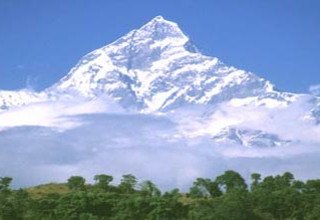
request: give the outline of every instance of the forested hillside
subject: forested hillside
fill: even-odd
[[[305,181],[295,180],[293,174],[287,172],[281,175],[262,177],[257,173],[251,174],[251,184],[247,184],[242,176],[234,171],[229,170],[214,179],[197,178],[188,192],[182,194],[177,188],[162,193],[156,185],[150,181],[139,182],[135,176],[129,174],[122,177],[120,184],[116,185],[112,184],[113,176],[103,174],[94,176],[95,184],[86,184],[86,180],[80,176],[71,176],[66,183],[52,183],[25,189],[13,190],[10,186],[13,178],[7,177],[0,178],[0,220],[7,220],[24,219],[41,220],[53,219],[84,220],[111,219],[153,219],[157,220],[164,219],[213,219],[224,220],[295,219],[320,219],[320,180],[309,180]]]

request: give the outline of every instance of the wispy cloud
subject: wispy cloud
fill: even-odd
[[[4,111],[0,112],[0,131],[3,130],[14,127],[25,126],[37,126],[50,127],[55,128],[61,130],[70,129],[81,125],[83,123],[81,121],[75,118],[69,117],[72,116],[84,114],[115,112],[121,112],[122,108],[112,101],[108,99],[98,99],[91,101],[86,101],[79,99],[74,99],[72,100],[62,100],[43,102],[35,103],[28,105],[12,109],[8,111]]]
[[[15,67],[18,69],[24,69],[26,67],[24,65],[20,64],[19,64]]]
[[[38,86],[38,77],[33,77],[35,76],[28,75],[26,81],[26,89],[27,89],[31,91],[36,91]]]
[[[318,85],[313,85],[309,87],[309,92],[314,95],[319,96],[320,96],[320,84],[316,84]]]

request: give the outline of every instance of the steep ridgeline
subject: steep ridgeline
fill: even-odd
[[[257,101],[267,98],[282,104],[290,101],[293,94],[275,92],[271,83],[249,72],[226,66],[216,58],[202,55],[181,30],[176,23],[165,20],[162,16],[157,16],[138,30],[134,30],[109,45],[93,51],[82,58],[74,68],[61,80],[40,94],[25,91],[13,92],[5,91],[0,93],[0,105],[2,109],[48,99],[54,97],[55,99],[65,95],[71,96],[75,95],[85,97],[90,99],[107,95],[118,101],[123,107],[146,112],[164,111],[181,107],[186,104],[214,104],[234,98],[257,97]]]
[[[40,93],[35,93],[27,91],[0,91],[0,111],[14,107],[47,100],[58,100],[62,97],[69,97],[79,96],[86,99],[95,99],[102,96],[110,97],[120,104],[123,108],[144,113],[167,112],[187,106],[208,106],[207,115],[215,111],[219,104],[225,102],[231,102],[235,105],[240,106],[250,105],[271,108],[285,108],[298,99],[301,95],[276,91],[270,82],[252,73],[227,66],[216,58],[203,55],[198,50],[181,30],[176,23],[165,20],[162,16],[157,16],[139,29],[134,30],[112,43],[85,55],[69,73],[58,82]],[[277,146],[290,143],[290,140],[282,140],[275,134],[270,134],[258,129],[245,129],[227,126],[215,133],[213,137],[216,142],[229,141],[246,146]],[[314,119],[319,123],[320,101],[314,96],[312,106],[305,116]]]
[[[74,93],[91,98],[106,94],[116,99],[124,108],[131,108],[148,112],[163,111],[180,107],[186,104],[200,104],[217,103],[234,98],[239,98],[253,96],[276,99],[280,101],[286,101],[291,95],[276,93],[269,82],[251,73],[231,67],[226,66],[216,58],[202,55],[175,23],[166,20],[158,16],[139,29],[130,32],[113,43],[90,53],[83,57],[75,67],[59,82],[46,91],[53,94]]]

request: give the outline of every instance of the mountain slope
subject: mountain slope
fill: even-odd
[[[79,95],[90,99],[105,95],[110,96],[119,102],[123,107],[150,112],[167,110],[181,107],[186,104],[212,104],[236,98],[256,97],[260,99],[272,99],[274,104],[284,104],[290,101],[293,94],[281,93],[274,91],[273,86],[270,82],[248,72],[227,66],[216,58],[202,55],[175,23],[165,20],[162,16],[157,16],[139,29],[131,31],[123,37],[108,45],[92,52],[83,57],[78,63],[67,75],[54,85],[44,91],[41,100],[46,96],[56,99],[64,95]],[[25,91],[12,95],[0,94],[3,101],[8,106],[20,105],[35,101],[39,94]],[[12,98],[16,101],[10,100],[13,96],[22,98]]]
[[[31,91],[27,90],[13,91],[8,91],[0,90],[0,111],[9,109],[13,107],[16,107],[36,102],[47,100],[46,94],[44,93],[38,93]]]
[[[130,32],[113,43],[88,54],[80,60],[76,67],[71,70],[66,77],[49,89],[50,93],[76,93],[90,98],[106,94],[119,101],[122,106],[150,112],[172,109],[180,107],[186,104],[200,104],[217,103],[234,98],[240,98],[254,96],[276,99],[281,102],[287,100],[285,95],[275,92],[271,83],[251,73],[231,67],[226,66],[216,58],[202,55],[190,42],[188,38],[180,29],[177,24],[168,21],[158,16],[139,29]]]
[[[206,110],[199,113],[202,120],[207,121],[220,109],[220,104],[226,103],[235,108],[243,106],[262,107],[268,109],[281,109],[286,108],[299,99],[301,95],[276,91],[270,82],[250,72],[227,66],[217,58],[203,55],[198,50],[181,30],[177,24],[166,20],[162,16],[157,16],[139,29],[130,32],[112,43],[85,55],[69,73],[58,82],[40,93],[36,93],[28,91],[0,91],[0,108],[4,110],[16,106],[26,105],[30,103],[65,98],[81,97],[90,100],[105,96],[110,97],[117,102],[125,109],[146,113],[155,113],[159,112],[166,113],[189,106],[206,106]],[[290,140],[279,138],[277,134],[271,134],[259,127],[247,129],[237,128],[232,124],[224,122],[213,136],[216,142],[224,140],[247,146],[260,144],[264,146],[278,146],[290,142]],[[305,115],[318,123],[320,119],[319,109],[320,103],[319,99],[313,97],[312,106],[306,110]],[[250,141],[246,141],[249,137]]]

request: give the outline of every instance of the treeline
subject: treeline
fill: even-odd
[[[113,177],[108,175],[95,175],[95,184],[86,184],[86,180],[80,176],[71,176],[65,184],[49,184],[26,189],[12,190],[10,186],[12,179],[8,177],[0,178],[0,220],[7,220],[23,219],[42,220],[58,219],[63,220],[96,220],[100,219],[135,220],[151,219],[158,220],[183,219],[198,220],[253,220],[290,219],[294,220],[307,219],[320,219],[320,180],[313,180],[303,181],[295,180],[293,175],[287,172],[282,175],[268,176],[262,179],[260,174],[255,173],[251,175],[252,183],[248,186],[240,174],[234,171],[227,171],[213,180],[204,178],[197,178],[188,193],[182,193],[177,189],[162,193],[152,181],[146,181],[139,183],[136,177],[132,175],[124,175],[119,185],[112,185]]]

